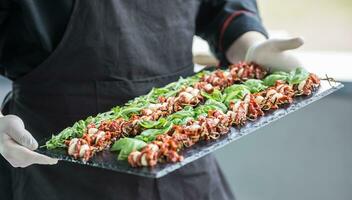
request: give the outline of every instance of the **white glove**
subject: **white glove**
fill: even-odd
[[[248,62],[254,62],[260,65],[267,67],[271,71],[285,71],[287,72],[298,67],[304,67],[297,57],[294,56],[289,50],[295,49],[303,45],[304,42],[302,38],[298,37],[297,38],[283,39],[269,39],[263,42],[255,44],[249,48],[246,54],[245,61]]]
[[[26,167],[33,164],[55,164],[59,161],[57,160],[35,152],[33,150],[37,149],[38,143],[30,133],[25,129],[23,121],[18,117],[14,115],[10,115],[2,116],[0,112],[0,154],[14,167]]]

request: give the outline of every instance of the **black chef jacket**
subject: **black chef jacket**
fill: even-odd
[[[0,73],[13,80],[27,74],[46,59],[56,47],[60,41],[65,30],[72,11],[74,0],[46,1],[48,0],[0,0]],[[207,40],[216,56],[222,61],[226,60],[224,53],[235,40],[244,33],[250,31],[256,31],[266,35],[266,32],[262,25],[258,12],[257,5],[255,0],[201,0],[196,21],[196,34]]]
[[[4,114],[10,113],[18,115],[26,123],[26,127],[39,141],[84,117],[105,111],[115,105],[120,105],[128,100],[146,93],[153,87],[160,87],[171,81],[175,81],[180,76],[189,76],[193,70],[191,44],[194,32],[208,40],[217,56],[222,59],[226,50],[236,38],[245,32],[254,30],[265,33],[258,16],[255,1],[224,1],[154,0],[150,1],[144,0],[127,1],[123,0],[75,0],[73,10],[71,1],[19,0],[2,0],[1,27],[0,64],[5,75],[13,80],[13,95],[5,105]],[[54,166],[35,165],[22,169],[9,168],[0,157],[0,192],[3,200],[7,195],[14,195],[14,199],[88,199],[113,199],[119,198],[158,199],[204,199],[228,199],[232,196],[215,160],[211,155],[160,179],[149,179],[80,166],[62,162]],[[106,186],[107,181],[112,187]]]

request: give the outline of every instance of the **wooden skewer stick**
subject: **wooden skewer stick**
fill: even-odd
[[[329,84],[331,87],[336,87],[330,82],[336,83],[336,80],[334,78],[330,77],[326,74],[325,75],[326,78],[321,78],[321,80],[327,80]]]

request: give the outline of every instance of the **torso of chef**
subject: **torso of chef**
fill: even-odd
[[[225,58],[224,52],[236,38],[245,32],[253,30],[260,32],[264,31],[257,13],[255,1],[231,1],[169,0],[137,0],[133,1],[117,0],[73,0],[47,1],[5,0],[0,5],[1,12],[0,19],[0,73],[13,80],[13,90],[4,103],[1,111],[5,114],[14,114],[20,117],[31,134],[39,141],[49,137],[78,120],[107,110],[137,96],[145,94],[153,87],[159,87],[176,80],[181,76],[188,76],[193,73],[192,52],[192,35],[197,34],[208,40],[214,52],[220,60]],[[145,178],[62,162],[53,166],[34,165],[21,169],[10,167],[6,161],[0,158],[0,199],[89,199],[230,199],[234,198],[213,156],[208,156],[186,166],[160,179]]]

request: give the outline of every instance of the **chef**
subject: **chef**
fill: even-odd
[[[192,52],[192,40],[194,35],[198,35],[208,41],[216,57],[225,65],[243,60],[256,62],[273,70],[278,69],[287,71],[300,65],[299,61],[287,51],[301,46],[303,42],[301,38],[279,39],[267,39],[268,35],[261,22],[255,0],[132,0],[62,0],[58,1],[36,0],[0,0],[0,73],[13,81],[12,90],[7,96],[2,106],[2,114],[0,118],[0,195],[2,200],[14,199],[19,200],[29,199],[40,200],[73,199],[214,199],[235,199],[216,161],[212,155],[198,160],[160,179],[145,178],[64,162],[33,152],[38,146],[37,141],[47,138],[80,119],[106,111],[116,105],[120,105],[137,96],[145,94],[153,87],[160,87],[177,80],[180,76],[187,77],[193,73]]]

